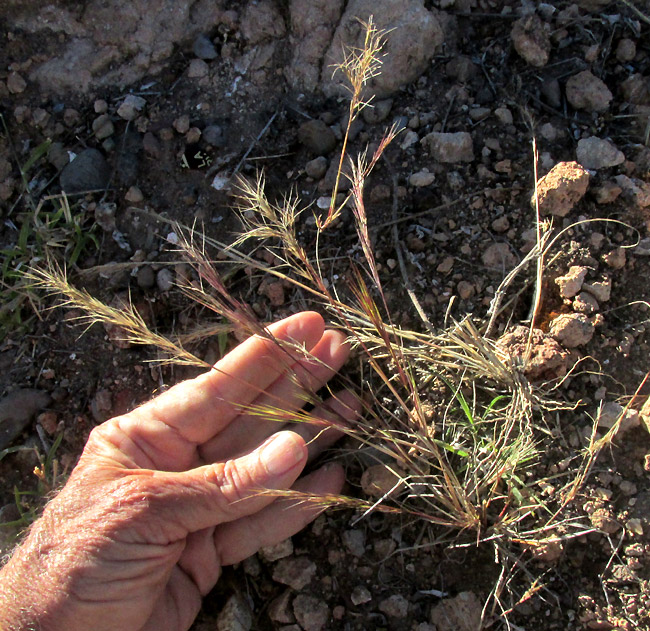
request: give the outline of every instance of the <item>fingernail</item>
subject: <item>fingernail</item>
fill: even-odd
[[[306,459],[306,448],[303,440],[295,434],[287,431],[278,433],[270,442],[263,446],[260,455],[260,460],[264,466],[271,475],[279,476],[287,472],[304,459]]]

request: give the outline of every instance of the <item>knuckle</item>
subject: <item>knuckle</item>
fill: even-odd
[[[250,477],[241,466],[238,466],[237,462],[233,460],[229,460],[219,466],[214,467],[211,471],[214,477],[214,483],[219,487],[221,496],[225,505],[225,511],[232,510],[232,505],[240,502],[247,498],[250,494]]]

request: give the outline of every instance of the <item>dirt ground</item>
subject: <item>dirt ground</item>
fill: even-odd
[[[629,404],[627,426],[597,463],[567,516],[581,520],[586,533],[539,555],[523,550],[499,606],[486,607],[482,629],[650,629],[650,439],[643,405],[650,389],[641,385],[648,370],[650,247],[650,8],[647,2],[442,0],[366,1],[130,2],[9,2],[0,7],[0,109],[5,127],[0,132],[0,238],[3,254],[3,339],[0,343],[0,421],[17,429],[0,447],[31,447],[6,453],[0,461],[0,523],[20,518],[14,491],[44,491],[33,472],[43,454],[61,436],[55,456],[61,469],[71,469],[91,428],[197,371],[148,365],[157,351],[118,343],[101,325],[80,329],[70,308],[45,309],[57,301],[24,292],[15,272],[42,258],[48,245],[68,264],[72,280],[109,304],[129,297],[158,331],[187,331],[210,316],[176,289],[173,281],[191,272],[177,254],[171,221],[200,225],[208,236],[228,244],[240,226],[231,184],[234,173],[252,177],[263,169],[271,198],[293,191],[316,210],[329,202],[349,104],[328,67],[358,32],[357,15],[390,29],[383,71],[370,85],[378,97],[353,126],[349,155],[374,145],[394,121],[402,130],[366,184],[368,221],[394,323],[422,327],[406,293],[392,230],[396,225],[409,281],[433,324],[470,315],[485,322],[497,286],[535,242],[533,136],[536,140],[538,178],[560,168],[561,184],[547,180],[548,198],[540,209],[561,233],[547,261],[538,325],[562,344],[571,363],[582,360],[556,393],[576,409],[555,414],[551,424],[558,446],[545,456],[557,472],[585,443],[600,404],[614,416]],[[445,631],[478,629],[482,605],[500,578],[490,542],[478,546],[424,524],[378,513],[359,521],[352,511],[326,512],[303,532],[229,570],[206,602],[193,630],[229,629]],[[232,276],[231,286],[265,322],[317,305],[296,289],[245,270]],[[358,255],[351,213],[345,212],[320,243],[334,284]],[[518,277],[492,335],[497,338],[530,317],[535,269],[533,265]],[[346,494],[363,496],[359,480],[368,460],[350,444],[338,457],[347,466]],[[196,353],[211,363],[236,339],[232,336],[199,346]],[[72,217],[55,217],[48,195],[58,195],[63,187],[69,195]],[[315,222],[304,213],[299,235],[308,245],[316,240]],[[3,551],[9,550],[19,526],[1,527]],[[38,500],[26,495],[17,501],[25,511]],[[399,201],[396,216],[391,202],[395,176]]]

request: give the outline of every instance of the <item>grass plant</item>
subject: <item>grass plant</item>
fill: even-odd
[[[517,361],[490,336],[515,276],[535,266],[533,283],[542,283],[544,257],[556,241],[550,239],[552,227],[536,216],[537,244],[518,267],[505,278],[484,321],[467,318],[425,331],[403,328],[391,317],[391,305],[384,289],[371,238],[364,199],[364,183],[397,132],[391,128],[371,155],[364,153],[350,164],[350,195],[341,205],[336,202],[351,123],[368,101],[362,101],[364,83],[378,70],[383,33],[369,20],[363,49],[349,52],[340,68],[351,83],[351,102],[337,178],[326,218],[315,216],[317,235],[313,251],[303,244],[298,226],[308,211],[293,194],[276,203],[266,195],[264,177],[240,180],[238,204],[244,229],[230,246],[214,241],[196,229],[175,225],[181,252],[192,265],[197,277],[180,288],[184,293],[228,325],[209,326],[188,336],[170,339],[150,330],[134,308],[116,309],[71,286],[64,271],[54,266],[32,270],[31,282],[63,296],[66,304],[85,310],[84,322],[106,322],[119,326],[128,341],[158,346],[170,361],[201,366],[207,365],[188,348],[202,339],[233,327],[250,334],[268,335],[251,308],[228,289],[223,270],[235,262],[288,283],[327,313],[330,324],[346,333],[358,363],[341,376],[349,389],[358,393],[364,411],[356,422],[347,425],[333,417],[311,420],[306,411],[286,412],[281,401],[260,407],[249,406],[247,412],[280,422],[311,422],[336,425],[393,476],[393,482],[372,497],[323,496],[310,497],[291,491],[276,494],[325,506],[353,508],[361,518],[377,511],[398,514],[431,526],[430,544],[472,545],[490,542],[503,569],[485,614],[503,615],[544,587],[539,577],[531,577],[530,587],[507,605],[502,597],[515,570],[521,572],[524,554],[587,532],[585,524],[565,510],[576,497],[602,444],[593,440],[585,450],[575,450],[571,465],[563,472],[549,466],[544,455],[555,441],[548,420],[565,406],[557,397],[557,383],[532,383],[525,375],[540,297],[536,291],[527,353]],[[319,245],[345,206],[351,208],[359,244],[358,254],[347,261],[345,274],[336,282],[327,278]],[[246,253],[250,244],[268,251],[272,265]],[[304,387],[304,403],[319,404],[325,397]],[[213,247],[227,256],[219,259],[209,254]],[[287,352],[306,351],[287,346]]]

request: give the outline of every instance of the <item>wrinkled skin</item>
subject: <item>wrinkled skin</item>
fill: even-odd
[[[263,489],[295,489],[311,493],[338,493],[343,481],[342,469],[336,465],[325,466],[299,479],[307,460],[338,438],[338,431],[306,424],[284,425],[248,414],[241,406],[264,404],[295,411],[304,403],[304,391],[321,387],[341,366],[349,353],[341,334],[325,330],[321,316],[306,311],[270,326],[269,330],[277,340],[293,340],[311,350],[311,360],[281,347],[268,338],[254,336],[236,348],[207,373],[180,384],[128,414],[110,420],[93,430],[79,462],[62,491],[50,502],[26,539],[0,572],[0,628],[74,631],[131,630],[183,631],[189,628],[199,611],[202,597],[216,584],[223,566],[243,560],[263,546],[274,544],[297,532],[318,515],[318,508],[259,492]],[[345,392],[311,412],[317,418],[337,421],[353,419],[359,404]]]

